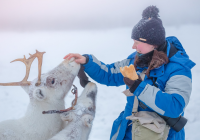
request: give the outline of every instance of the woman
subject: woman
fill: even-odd
[[[142,18],[133,28],[131,38],[135,41],[132,48],[137,50],[126,59],[109,65],[106,65],[100,61],[93,55],[68,54],[64,59],[74,57],[76,62],[81,64],[85,67],[85,71],[91,78],[100,83],[109,86],[118,86],[126,84],[128,89],[135,95],[127,97],[127,103],[125,109],[114,122],[110,138],[112,140],[131,140],[131,131],[130,120],[126,120],[126,117],[131,115],[134,99],[136,95],[139,100],[139,106],[138,111],[149,111],[158,113],[160,115],[172,118],[176,118],[184,115],[184,110],[189,101],[192,87],[191,81],[192,77],[191,72],[191,68],[195,66],[195,63],[190,60],[184,49],[179,41],[176,37],[169,37],[165,38],[165,30],[159,17],[158,13],[159,11],[157,7],[153,6],[149,6],[143,11]],[[133,81],[127,78],[124,78],[120,72],[120,67],[129,66],[127,65],[134,64],[138,75],[145,74],[145,77],[142,77],[143,81],[140,79]],[[184,128],[177,132],[172,128],[170,128],[168,140],[185,140],[185,135]]]

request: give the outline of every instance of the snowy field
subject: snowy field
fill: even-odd
[[[24,54],[28,59],[29,53],[34,54],[36,49],[40,51],[45,51],[43,62],[42,73],[45,73],[57,66],[57,65],[63,61],[63,57],[69,53],[92,54],[105,63],[108,64],[127,58],[127,56],[133,52],[132,47],[133,41],[130,37],[132,27],[123,28],[108,30],[72,31],[28,32],[0,32],[0,82],[14,82],[21,81],[25,75],[25,66],[20,62],[9,63],[16,58],[23,58]],[[189,120],[185,128],[186,130],[186,140],[197,140],[200,136],[199,130],[200,122],[200,87],[199,83],[200,71],[200,47],[199,43],[200,37],[200,25],[186,25],[188,26],[174,27],[167,27],[166,32],[167,36],[176,36],[182,43],[191,60],[193,60],[197,65],[192,69],[193,79],[193,89],[190,101],[185,111],[185,117]],[[125,88],[125,86],[115,87],[109,87],[98,84],[97,108],[96,117],[94,121],[92,130],[89,140],[108,140],[109,138],[113,121],[117,118],[120,112],[124,109],[126,102],[126,97],[121,93]],[[0,87],[0,122],[9,119],[18,119],[24,115],[29,101],[28,95],[23,90],[21,87]],[[37,60],[35,60],[32,66],[29,78],[30,81],[37,77],[38,71],[37,64]],[[74,97],[70,92],[66,98],[66,107],[70,106],[71,102]],[[79,84],[77,77],[73,83],[78,87],[79,95],[83,89]]]

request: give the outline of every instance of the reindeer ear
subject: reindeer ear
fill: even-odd
[[[63,112],[65,113],[61,113],[60,116],[63,121],[70,122],[74,119],[72,118],[75,118],[74,114],[70,112]]]
[[[83,123],[85,126],[90,128],[92,125],[94,117],[91,115],[84,115],[82,119]]]
[[[25,91],[28,95],[29,92],[29,86],[21,86]]]
[[[38,90],[35,90],[33,95],[36,99],[40,100],[40,101],[45,99],[46,97],[44,93],[44,91],[43,93],[41,89],[36,89]]]

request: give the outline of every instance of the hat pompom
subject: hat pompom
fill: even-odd
[[[159,17],[158,12],[159,14],[159,9],[155,6],[149,6],[143,11],[142,16],[142,18],[153,18],[151,17],[158,18]]]

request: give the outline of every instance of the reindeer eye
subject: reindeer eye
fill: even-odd
[[[57,79],[53,77],[49,76],[48,78],[47,76],[46,82],[46,86],[49,87],[54,88],[56,86],[57,82],[58,79]]]
[[[55,78],[52,78],[54,79],[50,82],[53,84],[55,83]]]

